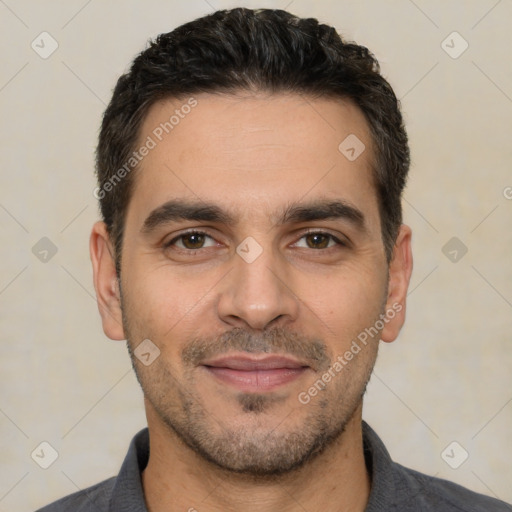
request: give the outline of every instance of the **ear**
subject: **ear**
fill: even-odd
[[[106,336],[113,340],[124,340],[125,338],[122,322],[120,292],[115,267],[115,263],[114,252],[106,226],[105,222],[96,222],[93,226],[90,238],[90,255],[93,268],[93,275],[98,307],[102,320],[103,329]]]
[[[394,247],[392,258],[389,265],[389,272],[388,293],[386,305],[386,314],[387,320],[381,334],[381,340],[385,342],[392,342],[397,338],[405,320],[407,290],[408,290],[413,264],[411,245],[412,231],[409,226],[402,224],[399,231]]]

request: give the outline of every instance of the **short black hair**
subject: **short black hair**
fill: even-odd
[[[96,170],[99,186],[95,194],[100,200],[101,213],[114,246],[117,274],[120,275],[121,253],[125,217],[133,186],[133,173],[128,172],[138,167],[131,157],[138,139],[140,128],[149,109],[156,101],[165,98],[181,98],[200,93],[238,93],[242,91],[265,91],[271,93],[294,93],[317,97],[337,98],[351,101],[361,109],[369,125],[373,143],[372,175],[377,194],[385,253],[389,264],[402,218],[401,196],[405,185],[410,163],[408,140],[400,110],[400,103],[386,79],[381,75],[378,61],[366,47],[343,40],[333,27],[319,23],[315,18],[300,18],[284,10],[235,8],[230,10],[221,10],[182,25],[170,32],[157,36],[134,60],[129,71],[118,79],[110,102],[104,114],[96,154]],[[132,160],[132,167],[125,165]]]

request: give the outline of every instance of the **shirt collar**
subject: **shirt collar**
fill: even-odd
[[[362,425],[364,452],[366,464],[371,476],[371,490],[365,512],[378,512],[384,510],[388,510],[396,493],[395,488],[395,481],[396,465],[392,460],[385,446],[374,430],[363,420]]]
[[[122,465],[114,486],[112,492],[109,510],[112,512],[124,511],[122,512],[148,512],[145,503],[142,485],[141,476],[142,472],[147,465],[149,458],[149,432],[148,428],[144,428],[135,435],[130,444],[128,452]]]

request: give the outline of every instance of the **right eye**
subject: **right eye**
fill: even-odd
[[[213,238],[205,232],[196,230],[192,230],[181,234],[175,237],[168,242],[164,244],[163,248],[166,249],[176,244],[177,240],[181,242],[181,246],[177,245],[179,249],[187,251],[196,251],[205,247],[201,246],[204,244],[205,237],[213,240]]]

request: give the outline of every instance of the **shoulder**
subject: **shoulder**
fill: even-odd
[[[404,512],[512,512],[512,506],[500,500],[477,493],[447,480],[430,476],[402,465],[393,461],[382,441],[371,427],[363,420],[363,442],[366,463],[371,472],[372,480],[370,495],[366,512],[377,512],[390,510]]]
[[[69,495],[35,511],[38,512],[107,512],[111,510],[126,510],[127,504],[132,504],[136,510],[144,510],[144,499],[140,476],[147,463],[149,455],[149,429],[144,428],[132,438],[128,451],[117,476],[112,477],[92,486]]]
[[[116,480],[116,476],[75,493],[71,494],[37,510],[36,512],[107,512],[113,487]]]
[[[409,510],[406,505],[410,505],[410,510],[453,512],[512,512],[512,506],[500,500],[474,492],[460,485],[443,479],[430,476],[394,463],[396,469],[395,476],[395,483],[398,496],[404,497],[399,503],[404,510]]]

